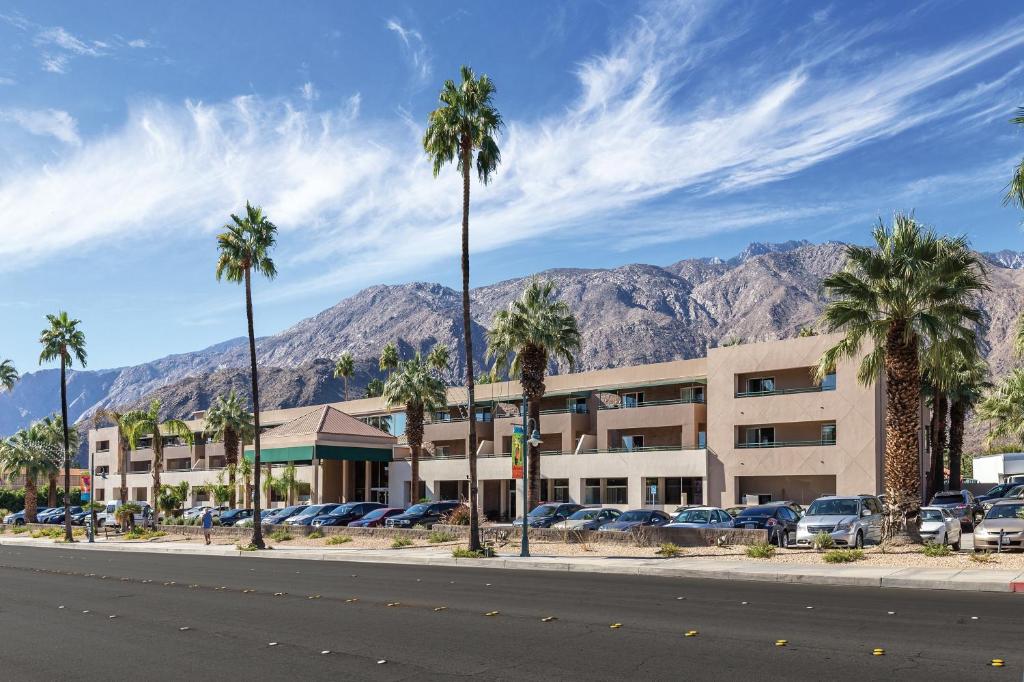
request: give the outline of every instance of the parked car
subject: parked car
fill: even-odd
[[[37,509],[36,520],[37,523],[49,523],[49,519],[53,516],[64,511],[62,506],[60,507],[56,507],[40,509]]]
[[[253,514],[253,509],[230,509],[220,514],[219,519],[222,526],[232,526],[236,524],[240,521],[251,519]]]
[[[72,514],[72,524],[81,526],[86,524],[86,519],[90,516],[91,512],[86,509],[82,509],[82,511]]]
[[[959,551],[961,545],[962,527],[958,517],[954,515],[950,507],[927,506],[921,508],[921,523],[920,532],[923,539],[928,542],[934,542],[945,545],[950,544],[954,550]]]
[[[731,528],[734,524],[734,519],[723,509],[716,507],[702,506],[687,509],[676,515],[666,527],[679,528],[702,528],[706,529]]]
[[[278,509],[263,509],[261,512],[261,524],[266,524],[269,517],[281,510]],[[237,520],[233,525],[237,527],[252,527],[253,523],[251,515],[250,518]]]
[[[983,505],[977,501],[973,494],[968,490],[938,492],[934,495],[929,506],[945,507],[950,508],[954,515],[959,519],[961,524],[971,529],[982,517],[984,513]]]
[[[4,524],[11,525],[25,525],[25,512],[23,509],[22,511],[10,514],[4,517]],[[52,510],[49,508],[39,508],[37,511],[37,523],[40,515],[41,514]]]
[[[996,485],[985,492],[984,494],[976,496],[976,500],[983,504],[987,502],[1003,498],[1011,490],[1022,484],[1009,482],[1005,482]]]
[[[263,519],[262,524],[267,525],[275,525],[282,524],[287,520],[292,517],[303,512],[309,505],[293,505],[276,510],[277,511]]]
[[[97,527],[112,526],[119,526],[116,516],[117,509],[123,504],[119,500],[108,502],[104,510],[97,512]],[[139,525],[145,523],[146,519],[150,518],[153,511],[151,506],[146,502],[139,502],[129,501],[139,506],[142,511],[134,513],[134,522]]]
[[[809,546],[813,544],[814,536],[820,532],[828,532],[836,545],[862,548],[866,541],[880,542],[881,537],[882,515],[882,503],[874,496],[863,495],[850,497],[836,496],[826,496],[813,501],[797,525],[797,546]]]
[[[63,524],[65,520],[65,511],[63,507],[60,507],[47,513],[45,521],[40,521],[41,523],[54,524]],[[68,509],[72,515],[84,512],[83,507],[79,506],[72,506]]]
[[[554,523],[549,527],[561,530],[596,530],[608,523],[616,521],[622,514],[619,510],[612,508],[588,507],[576,511],[566,519]]]
[[[331,510],[322,513],[312,520],[312,526],[347,526],[361,519],[371,512],[387,506],[376,502],[352,502],[333,506]]]
[[[1024,499],[1024,485],[1013,485],[1004,491],[999,497],[987,499],[981,502],[982,507],[985,512],[993,506],[996,502],[1007,499]]]
[[[420,525],[428,529],[453,510],[461,506],[463,502],[457,501],[442,501],[416,504],[401,514],[386,519],[386,527],[409,528]]]
[[[201,516],[203,511],[207,507],[204,505],[199,505],[185,510],[182,515],[182,518],[187,519],[196,517]]]
[[[670,523],[671,517],[666,513],[660,510],[638,509],[624,512],[613,522],[605,524],[599,528],[599,532],[624,532],[640,527],[660,527]]]
[[[400,514],[404,513],[405,510],[401,508],[395,508],[382,507],[371,510],[359,519],[348,523],[348,527],[381,527],[385,525],[387,519]]]
[[[974,529],[974,551],[1002,549],[1024,549],[1024,500],[1003,500],[994,504],[985,515],[984,519]]]
[[[782,503],[774,503],[746,508],[735,520],[733,525],[737,528],[754,529],[764,529],[768,531],[768,541],[780,547],[787,547],[797,538],[797,527],[801,517],[788,504]]]
[[[737,517],[741,512],[747,508],[745,505],[736,505],[724,509],[729,516],[733,518]],[[695,506],[700,506],[699,504]]]
[[[342,505],[335,503],[325,503],[327,504],[310,505],[305,510],[298,514],[293,515],[284,522],[286,525],[301,526],[311,526],[316,518],[329,514]]]
[[[539,503],[528,515],[530,528],[549,528],[555,523],[565,520],[577,511],[583,508],[581,504],[556,502]],[[523,521],[521,516],[513,521],[513,526],[522,526]]]

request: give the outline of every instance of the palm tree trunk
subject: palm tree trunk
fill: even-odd
[[[343,375],[344,395],[344,401],[348,401],[349,397],[348,384],[348,377]]]
[[[949,490],[960,490],[962,486],[962,457],[963,437],[966,415],[966,406],[962,400],[953,400],[950,406],[949,455]]]
[[[47,506],[53,508],[57,506],[57,499],[58,477],[58,473],[50,473],[48,476],[48,502]]]
[[[251,290],[251,272],[248,266],[245,270],[245,286],[246,308],[248,331],[254,424],[254,449],[253,472],[256,493],[253,497],[254,522],[251,544],[259,549],[265,549],[260,520],[261,516],[259,499],[260,479],[260,424],[258,382]]]
[[[152,503],[153,509],[156,510],[160,492],[161,475],[162,465],[162,437],[159,431],[159,419],[154,429],[153,446],[154,457],[152,473],[153,482],[152,491]]]
[[[224,434],[225,458],[228,469],[228,480],[230,488],[229,500],[229,504],[232,509],[236,508],[237,504],[236,474],[238,459],[239,440],[231,428],[226,428]]]
[[[529,468],[529,489],[527,513],[541,503],[542,499],[541,463],[540,446],[528,445],[528,457],[527,464]],[[538,397],[531,396],[529,404],[529,415],[535,424],[538,433],[540,429],[540,401]],[[531,434],[527,433],[525,438],[529,439]]]
[[[919,540],[917,525],[920,506],[920,475],[919,442],[920,378],[917,342],[915,338],[908,342],[904,337],[906,327],[896,322],[889,330],[886,338],[885,362],[887,403],[885,429],[884,476],[888,505],[883,524],[883,539],[887,540],[903,533],[909,533],[913,539]]]
[[[70,467],[67,399],[66,382],[66,349],[62,348],[61,359],[61,397],[64,456],[64,504],[65,540],[73,543],[73,536],[70,511]]]
[[[946,426],[947,398],[943,391],[935,389],[933,395],[931,458],[930,496],[942,491],[945,483],[944,468],[944,457],[946,442]]]
[[[411,462],[410,503],[415,505],[419,499],[419,466],[422,447],[424,425],[424,410],[422,404],[406,403],[406,416],[407,422],[406,433],[410,448]]]
[[[34,476],[29,476],[26,471],[25,490],[25,523],[35,523],[37,520],[37,510],[38,506],[36,482]]]
[[[130,451],[121,434],[121,427],[119,424],[118,429],[118,444],[121,467],[120,484],[120,500],[122,504],[128,502],[128,496],[127,475],[130,464]]]
[[[475,398],[474,371],[469,287],[470,281],[469,240],[470,173],[472,150],[468,136],[464,136],[462,143],[463,165],[463,207],[462,230],[462,291],[463,327],[466,358],[466,386],[467,390],[469,467],[470,527],[469,550],[474,551],[480,550],[479,518],[478,509],[477,438],[475,414]]]

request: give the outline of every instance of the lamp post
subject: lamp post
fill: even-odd
[[[524,393],[523,410],[523,427],[522,431],[524,462],[523,471],[523,493],[522,497],[523,513],[520,557],[530,557],[528,534],[528,516],[529,510],[528,506],[529,482],[529,447],[536,447],[542,443],[536,422],[529,417],[529,402]],[[534,429],[531,433],[529,428],[532,423]]]
[[[90,484],[89,497],[88,503],[89,507],[89,513],[87,518],[89,518],[88,543],[95,543],[95,515],[94,504],[96,495],[95,493],[96,489],[94,452],[92,452],[92,445],[90,444],[89,452],[90,462],[89,470],[90,474],[89,480]]]

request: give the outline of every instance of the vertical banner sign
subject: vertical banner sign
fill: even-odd
[[[81,501],[89,501],[91,498],[91,478],[87,475],[83,475],[81,478]]]
[[[514,425],[513,432],[511,449],[512,459],[512,479],[523,479],[524,475],[524,459],[523,436],[523,429],[521,425]]]

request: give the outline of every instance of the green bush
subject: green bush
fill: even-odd
[[[22,534],[28,531],[28,528],[23,525],[19,526],[15,526],[13,530],[14,535],[15,534]]]
[[[814,548],[819,551],[831,549],[835,547],[835,542],[831,535],[828,532],[822,531],[814,535],[812,543]]]
[[[125,534],[124,533],[123,538],[129,540],[147,540],[168,535],[165,531],[151,531],[137,527]]]
[[[849,563],[865,559],[863,550],[855,549],[833,549],[824,553],[822,557],[823,561],[830,563]]]
[[[323,532],[318,528],[308,533],[307,537],[311,539],[320,539],[324,537]]]
[[[413,545],[413,541],[411,539],[399,537],[393,540],[391,547],[392,549],[396,549]]]
[[[326,545],[338,545],[347,543],[352,541],[352,537],[345,535],[335,535],[328,538]]]
[[[4,516],[5,517],[11,513],[11,511],[5,508],[1,507],[0,508],[0,518],[1,520]]]
[[[428,542],[434,544],[454,541],[458,539],[457,535],[451,532],[443,531],[432,531],[428,537]]]
[[[682,548],[671,542],[667,542],[661,544],[659,549],[655,553],[665,558],[676,557],[682,554]]]
[[[926,542],[922,550],[921,551],[925,556],[934,558],[939,557],[949,556],[952,552],[951,548],[947,545],[942,543]]]
[[[292,540],[294,538],[285,530],[280,530],[272,532],[269,536],[272,540],[279,542],[284,542]]]
[[[443,518],[441,522],[446,525],[462,526],[466,526],[470,525],[470,509],[468,505],[463,504],[455,508]]]
[[[470,550],[463,547],[453,549],[452,554],[453,558],[466,558],[475,559],[484,558],[484,552],[477,550]]]
[[[775,546],[768,542],[760,542],[746,547],[746,555],[751,558],[764,559],[772,558],[775,554],[776,550]]]

